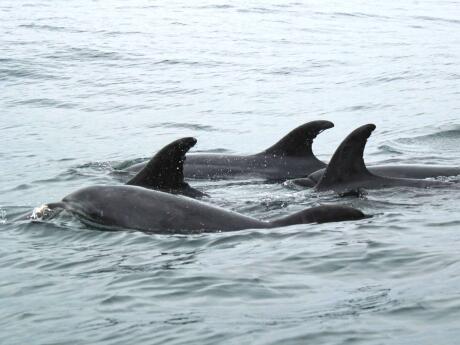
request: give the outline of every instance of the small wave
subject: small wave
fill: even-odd
[[[402,137],[387,141],[378,147],[380,152],[376,153],[380,155],[390,154],[400,156],[410,154],[403,162],[398,160],[398,163],[421,164],[423,159],[423,164],[445,164],[449,165],[456,164],[451,161],[456,158],[456,154],[460,143],[460,128],[442,130],[432,133],[409,137]],[[445,154],[440,155],[441,152]]]
[[[399,73],[391,73],[383,74],[373,77],[362,82],[359,84],[366,86],[372,86],[384,83],[389,83],[396,82],[404,80],[410,80],[417,79],[423,76],[423,74],[421,73],[415,73],[408,71],[403,71]],[[396,44],[392,43],[391,45],[393,46]]]
[[[414,16],[413,18],[422,20],[436,22],[440,22],[454,24],[460,24],[460,20],[456,19],[446,18],[435,17],[429,16]]]
[[[425,142],[426,140],[431,141],[436,141],[440,139],[459,139],[460,141],[460,128],[456,129],[446,130],[430,134],[411,138],[403,138],[398,140],[402,142],[408,141],[412,142],[413,141],[423,141]]]
[[[113,295],[111,296],[106,298],[99,303],[102,305],[106,305],[121,304],[125,305],[126,303],[131,302],[134,298],[131,296],[127,296]]]
[[[372,109],[376,107],[376,105],[372,104],[364,104],[360,105],[356,105],[344,108],[343,108],[339,111],[348,112],[355,112],[359,111]]]
[[[164,122],[157,125],[148,126],[150,127],[148,128],[155,128],[159,127],[168,128],[180,128],[194,130],[199,131],[212,132],[219,131],[219,129],[209,125],[205,125],[194,123],[182,123],[168,122]]]
[[[261,7],[252,7],[254,8],[240,9],[236,10],[241,13],[257,13],[262,14],[273,13],[277,13],[282,11],[278,9],[277,9]]]
[[[132,54],[129,59],[116,52],[110,51],[106,51],[98,49],[86,47],[69,47],[66,49],[56,50],[51,53],[48,51],[41,57],[52,60],[64,60],[66,61],[71,60],[82,61],[103,60],[107,63],[107,60],[126,60],[133,59]]]
[[[200,315],[195,315],[195,313],[189,313],[187,314],[183,313],[179,313],[181,314],[176,314],[169,318],[164,321],[165,324],[174,325],[174,326],[183,325],[193,324],[196,323],[203,322],[204,318]]]
[[[443,150],[453,150],[457,151],[460,143],[460,128],[454,128],[456,129],[443,130],[430,134],[413,137],[401,138],[396,140],[396,143],[412,146],[429,146],[436,149]]]
[[[332,13],[333,16],[337,16],[354,17],[358,17],[362,16],[356,13],[337,12]]]
[[[235,8],[235,6],[228,4],[211,4],[213,5],[208,5],[200,6],[197,8],[204,9],[230,9]]]
[[[141,6],[135,5],[124,5],[115,7],[115,9],[119,10],[130,9],[144,9],[142,10],[149,9],[153,9],[158,8],[161,6],[150,4],[148,5]]]
[[[51,4],[47,3],[26,3],[21,6],[26,7],[48,7],[52,6]]]
[[[39,107],[46,107],[59,108],[72,109],[77,107],[77,104],[69,102],[64,102],[52,99],[46,98],[36,98],[34,99],[29,99],[11,102],[15,105],[33,105]]]
[[[3,63],[13,63],[17,61],[15,59],[7,58],[0,58],[0,62]]]
[[[20,62],[20,65],[14,66],[11,68],[0,68],[0,80],[6,80],[10,78],[25,78],[41,80],[58,80],[67,79],[69,78],[61,75],[56,75],[52,74],[44,73],[35,69],[28,68],[24,66]]]
[[[180,64],[193,66],[194,65],[198,65],[201,63],[197,61],[178,60],[176,59],[165,59],[152,63],[155,64],[160,64],[171,65],[175,65]]]
[[[188,94],[195,95],[203,93],[202,89],[191,88],[171,87],[167,87],[163,88],[159,88],[151,91],[152,94],[165,95],[186,95]]]
[[[32,23],[30,24],[22,24],[18,26],[18,27],[36,30],[45,30],[62,32],[77,33],[81,33],[85,32],[84,30],[80,30],[72,28],[59,26],[47,25],[43,25]]]
[[[107,36],[117,36],[134,35],[139,35],[137,36],[143,35],[143,33],[138,31],[104,31],[103,34]]]
[[[401,76],[383,76],[375,79],[376,82],[385,82],[383,83],[389,82],[401,80],[404,80],[405,78]]]
[[[30,184],[21,184],[11,189],[10,191],[18,191],[27,190],[32,188],[32,185]]]
[[[204,67],[215,67],[228,64],[230,63],[223,61],[211,60],[195,61],[191,60],[175,59],[163,59],[152,63],[155,65],[172,65],[170,66],[178,65],[191,66]],[[187,24],[179,23],[175,23],[178,25],[185,25]]]
[[[387,154],[388,153],[400,155],[404,154],[403,150],[398,149],[398,148],[391,145],[382,145],[378,146],[378,148],[383,154]]]
[[[371,18],[386,19],[390,19],[390,17],[381,15],[365,13],[361,12],[348,13],[346,12],[335,12],[331,14],[334,16],[339,16],[357,18]]]
[[[103,59],[105,60],[110,59],[117,60],[123,58],[116,52],[108,51],[104,51],[96,49],[90,48],[84,47],[86,48],[71,48],[70,51],[74,53],[76,55],[81,58],[96,59]]]

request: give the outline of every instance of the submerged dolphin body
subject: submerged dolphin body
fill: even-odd
[[[422,188],[448,186],[453,185],[450,183],[418,179],[400,178],[395,178],[375,175],[369,171],[365,165],[363,157],[364,149],[368,139],[376,127],[372,124],[367,124],[356,129],[346,137],[337,149],[321,177],[314,187],[319,191],[328,190],[334,190],[339,192],[343,192],[360,188],[371,189],[398,186],[405,186]],[[299,182],[299,180],[293,180],[294,183]]]
[[[373,174],[379,176],[391,178],[422,179],[440,177],[455,176],[460,175],[460,168],[452,166],[413,165],[376,165],[374,166],[367,166],[368,171]],[[293,179],[292,183],[302,186],[309,187],[313,187],[320,181],[326,169],[325,167],[309,175],[308,177],[304,178]]]
[[[351,207],[343,206],[326,205],[310,208],[270,222],[262,221],[185,197],[147,189],[135,186],[91,186],[79,190],[63,198],[61,202],[47,204],[45,208],[50,210],[59,209],[64,209],[75,215],[83,221],[97,227],[117,229],[134,229],[151,233],[180,233],[203,232],[230,231],[254,228],[255,229],[280,227],[297,224],[312,223],[319,223],[362,219],[366,216],[360,211]]]
[[[283,180],[307,176],[311,173],[325,167],[326,164],[317,159],[312,151],[312,145],[313,141],[319,133],[334,126],[332,122],[319,120],[306,123],[294,129],[275,144],[266,150],[260,153],[246,156],[236,155],[204,154],[188,154],[184,167],[184,174],[186,178],[205,179],[218,179],[248,177],[264,178],[271,180]],[[137,172],[145,166],[145,163],[139,163],[127,168],[126,171],[131,172]]]

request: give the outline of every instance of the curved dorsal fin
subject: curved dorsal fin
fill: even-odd
[[[269,154],[285,156],[308,157],[314,157],[312,150],[313,139],[324,130],[334,127],[334,124],[329,121],[320,120],[316,121],[312,121],[304,124],[294,129],[286,135],[274,145],[259,154]]]
[[[189,149],[195,145],[197,141],[194,137],[187,137],[176,140],[164,147],[158,152],[154,156],[145,166],[140,172],[127,182],[127,185],[134,185],[152,189],[167,191],[174,191],[181,192],[181,190],[188,191],[192,188],[188,184],[184,182],[183,166],[186,158],[185,156]]]
[[[326,168],[322,177],[316,185],[316,189],[327,189],[334,185],[353,181],[364,176],[373,176],[367,169],[364,162],[363,155],[364,149],[368,139],[376,127],[374,124],[367,124],[356,129],[345,138],[335,152]]]

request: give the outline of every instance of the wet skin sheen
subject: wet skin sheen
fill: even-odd
[[[205,232],[242,230],[252,228],[268,228],[307,223],[318,223],[361,219],[365,217],[361,211],[345,206],[335,205],[313,207],[270,222],[265,222],[195,200],[190,198],[152,190],[135,186],[91,186],[79,190],[63,198],[61,202],[48,204],[49,209],[58,209],[62,208],[76,215],[85,222],[102,227],[135,229],[147,232],[160,233]]]

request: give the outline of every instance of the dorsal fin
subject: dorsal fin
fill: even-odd
[[[189,195],[194,196],[198,196],[197,193],[203,195],[204,194],[192,188],[184,181],[183,166],[186,158],[185,156],[189,149],[195,145],[197,141],[194,137],[187,137],[176,140],[164,147],[158,152],[154,156],[139,173],[134,176],[131,180],[127,182],[127,185],[134,185],[157,190],[176,192]],[[194,194],[189,192],[193,190]]]
[[[334,127],[334,124],[329,121],[320,120],[316,121],[312,121],[304,124],[294,129],[275,144],[261,153],[259,154],[270,154],[284,156],[309,157],[314,157],[312,150],[312,144],[317,135],[327,129]]]
[[[374,124],[367,124],[356,129],[345,138],[335,152],[326,168],[322,177],[316,186],[317,190],[327,189],[334,185],[350,182],[355,180],[364,176],[373,176],[367,169],[364,162],[363,155],[364,149],[368,139],[376,127]]]

